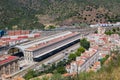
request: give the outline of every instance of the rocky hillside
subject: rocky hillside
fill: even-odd
[[[93,24],[99,22],[105,22],[112,21],[110,22],[120,21],[120,12],[119,14],[120,6],[120,0],[1,0],[0,3],[0,25],[1,25],[0,27],[5,28],[5,27],[12,28],[13,25],[18,25],[20,29],[21,28],[25,29],[25,28],[29,29],[29,28],[33,29],[34,28],[41,28],[45,27],[41,24],[51,24],[68,25],[72,25],[76,23],[78,24],[82,23]]]

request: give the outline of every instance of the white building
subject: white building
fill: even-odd
[[[84,52],[81,56],[76,58],[76,61],[73,61],[70,65],[66,66],[66,68],[67,72],[72,73],[76,72],[81,73],[79,72],[87,71],[87,69],[89,69],[94,63],[98,61],[99,57],[99,55],[96,49],[90,48],[89,51]]]

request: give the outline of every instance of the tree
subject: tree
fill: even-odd
[[[75,52],[76,56],[81,56],[81,52],[77,51]]]
[[[66,70],[64,66],[60,66],[62,67],[58,67],[57,70],[58,73],[62,74],[66,73]]]
[[[27,74],[24,76],[25,80],[28,80],[34,77],[37,77],[35,75],[35,71],[31,70],[29,70]]]
[[[49,71],[53,71],[56,67],[56,64],[54,62],[49,69]]]
[[[51,29],[55,29],[56,27],[52,25],[50,25],[45,29],[49,29],[47,30]]]
[[[109,31],[105,31],[105,33],[106,35],[110,35],[114,33],[110,30]]]
[[[97,29],[94,33],[98,34],[96,33],[98,33]]]
[[[103,57],[100,61],[101,63],[101,65],[103,65],[105,61],[109,58],[109,55],[106,55],[104,59]]]
[[[76,54],[72,53],[68,56],[69,60],[75,60],[76,58]]]
[[[81,53],[85,52],[85,48],[81,47],[80,48],[79,47],[75,53],[77,56],[81,56]]]
[[[119,27],[117,27],[117,31],[119,31],[120,29]]]
[[[79,47],[77,51],[82,53],[85,52],[85,48],[81,47],[80,48]]]
[[[90,42],[86,40],[88,39],[84,38],[80,40],[80,45],[84,48],[88,50],[90,46]]]
[[[57,67],[64,66],[66,65],[66,61],[62,60],[64,61],[61,61],[57,63]]]
[[[117,30],[113,28],[112,30],[115,34],[116,31]]]
[[[42,67],[44,71],[46,70],[47,66],[48,65],[42,64]]]

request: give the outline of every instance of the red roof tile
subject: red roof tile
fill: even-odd
[[[1,61],[0,59],[0,65],[2,65],[6,63],[10,62],[16,59],[18,59],[18,57],[14,56],[0,56]]]

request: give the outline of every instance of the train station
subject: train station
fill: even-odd
[[[45,37],[38,39],[25,43],[18,45],[15,46],[10,48],[8,51],[8,54],[12,54],[11,55],[20,57],[20,58],[25,60],[26,61],[30,63],[33,62],[38,62],[48,57],[53,55],[62,50],[63,50],[68,47],[72,46],[74,44],[78,43],[80,40],[80,34],[76,32],[65,31],[65,32],[60,33],[46,37]]]

